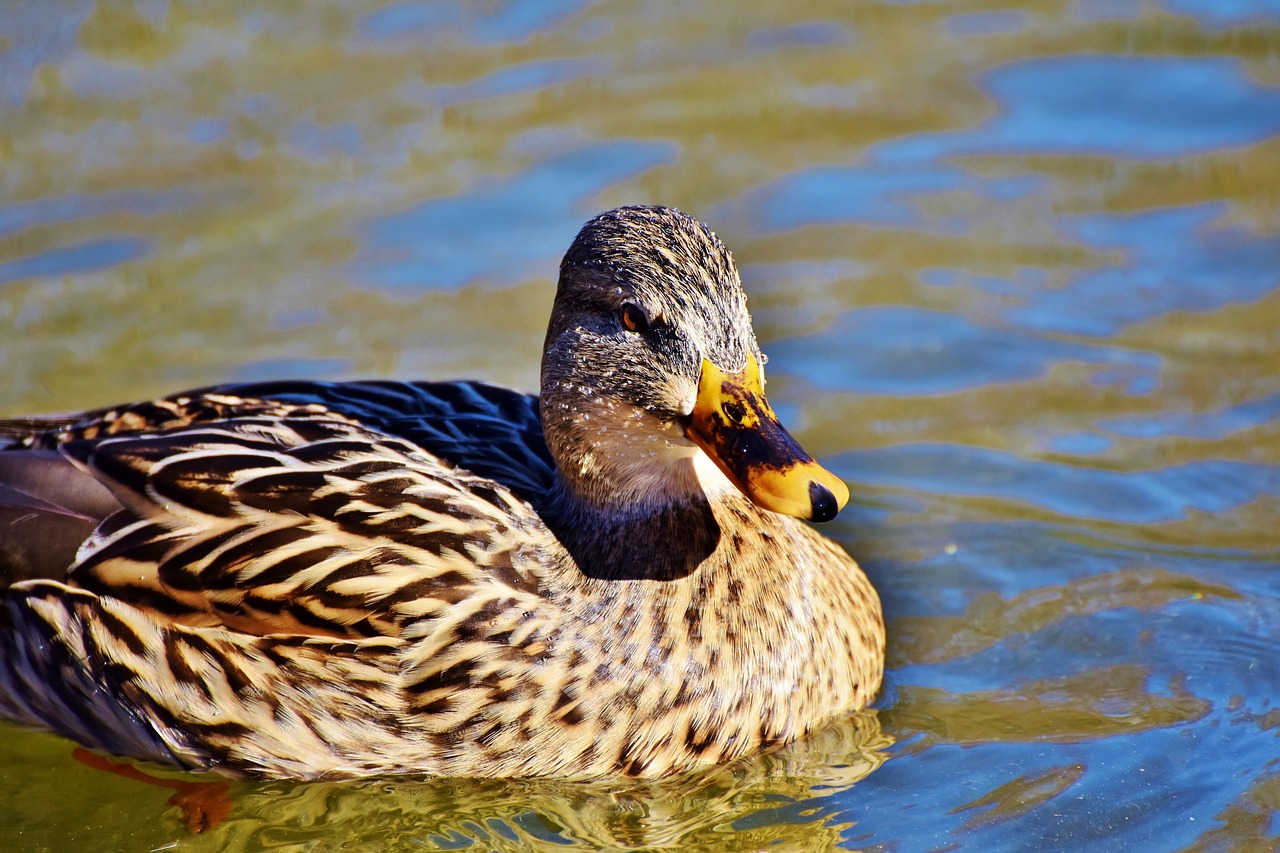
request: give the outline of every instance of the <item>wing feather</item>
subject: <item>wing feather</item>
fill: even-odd
[[[503,485],[444,462],[403,439],[340,420],[251,417],[65,444],[62,450],[106,483],[125,508],[97,531],[82,548],[69,579],[82,587],[160,611],[188,625],[223,625],[249,633],[344,637],[397,636],[408,622],[438,610],[417,602],[438,592],[441,600],[458,599],[458,592],[490,585],[530,584],[503,557],[511,528],[531,529],[542,526],[532,508]],[[493,561],[503,568],[491,576],[485,569]]]

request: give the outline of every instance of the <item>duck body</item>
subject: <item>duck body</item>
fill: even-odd
[[[68,417],[5,421],[9,447],[0,453],[0,714],[114,753],[240,776],[324,778],[406,773],[466,776],[658,776],[722,762],[795,737],[872,699],[881,681],[884,637],[878,598],[854,560],[794,514],[828,518],[843,486],[814,464],[772,420],[736,274],[725,250],[701,224],[666,208],[627,208],[589,222],[566,258],[544,354],[542,398],[481,383],[266,383],[222,386]]]

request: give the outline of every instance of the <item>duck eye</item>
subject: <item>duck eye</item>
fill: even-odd
[[[621,306],[620,313],[621,323],[625,329],[632,332],[643,333],[649,330],[649,320],[643,309],[633,303],[625,303]]]

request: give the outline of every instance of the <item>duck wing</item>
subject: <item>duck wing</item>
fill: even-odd
[[[15,492],[31,511],[78,518],[94,526],[67,571],[11,585],[0,608],[0,715],[47,726],[92,746],[156,760],[272,776],[360,775],[444,766],[452,734],[405,735],[403,716],[444,692],[456,700],[485,689],[457,682],[456,656],[436,654],[441,647],[470,636],[478,645],[499,615],[535,612],[541,603],[536,568],[555,543],[532,507],[504,481],[478,473],[403,436],[412,434],[530,490],[544,470],[521,471],[510,460],[539,452],[523,446],[537,401],[511,392],[486,392],[523,417],[506,419],[485,395],[453,391],[467,406],[452,405],[437,422],[418,410],[382,412],[337,400],[351,390],[333,390],[334,403],[256,398],[223,388],[84,415],[74,422],[19,438],[13,457],[50,460],[104,488],[105,506],[75,509],[79,485],[72,481],[72,501],[30,484]],[[512,445],[495,454],[486,449],[483,435],[504,434]],[[376,386],[356,398],[382,400],[386,389]],[[395,392],[428,398],[426,391],[400,385]]]
[[[531,581],[515,576],[509,553],[513,530],[539,524],[531,509],[500,484],[443,462],[404,440],[345,422],[326,419],[238,418],[155,433],[64,444],[61,450],[107,486],[124,507],[101,524],[81,547],[68,581],[80,588],[140,605],[187,625],[221,624],[245,633],[347,637],[398,636],[406,624],[458,600],[468,589],[495,581],[525,586]]]
[[[538,397],[483,382],[404,382],[373,381],[337,383],[303,382],[280,382],[223,386],[212,392],[303,407],[321,406],[325,412],[407,440],[426,451],[454,465],[495,480],[537,506],[552,485],[555,467],[543,436]]]
[[[0,446],[18,443],[32,447],[54,447],[67,441],[155,431],[245,417],[313,418],[320,417],[342,420],[409,441],[450,464],[493,479],[535,504],[549,490],[554,476],[554,464],[543,436],[537,396],[482,382],[405,382],[383,381],[351,382],[279,381],[215,386],[134,404],[94,410],[77,415],[0,420]]]
[[[54,577],[99,595],[109,595],[185,625],[223,625],[246,633],[344,637],[398,636],[405,624],[465,595],[477,585],[532,585],[512,568],[511,550],[543,525],[526,498],[544,493],[552,471],[536,415],[536,398],[481,383],[271,383],[215,388],[97,412],[26,439],[27,449],[0,452],[0,484],[12,515],[26,518],[23,534],[10,536],[8,550],[43,553],[39,543],[57,542],[39,565],[6,566],[9,583],[31,577]],[[25,470],[4,480],[6,460]]]

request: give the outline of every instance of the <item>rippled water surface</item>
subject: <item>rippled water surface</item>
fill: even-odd
[[[218,381],[275,377],[483,378],[533,389],[558,256],[586,217],[622,202],[666,202],[705,218],[737,253],[770,367],[771,397],[805,444],[851,483],[854,503],[827,529],[864,563],[886,600],[890,672],[880,705],[782,753],[670,783],[581,785],[420,780],[301,785],[232,783],[228,817],[209,832],[190,833],[167,791],[77,764],[66,741],[0,724],[0,848],[41,850],[634,849],[1280,849],[1280,82],[1280,1],[1093,0],[813,3],[740,2],[211,4],[5,1],[0,21],[0,411],[10,414],[109,404]]]

